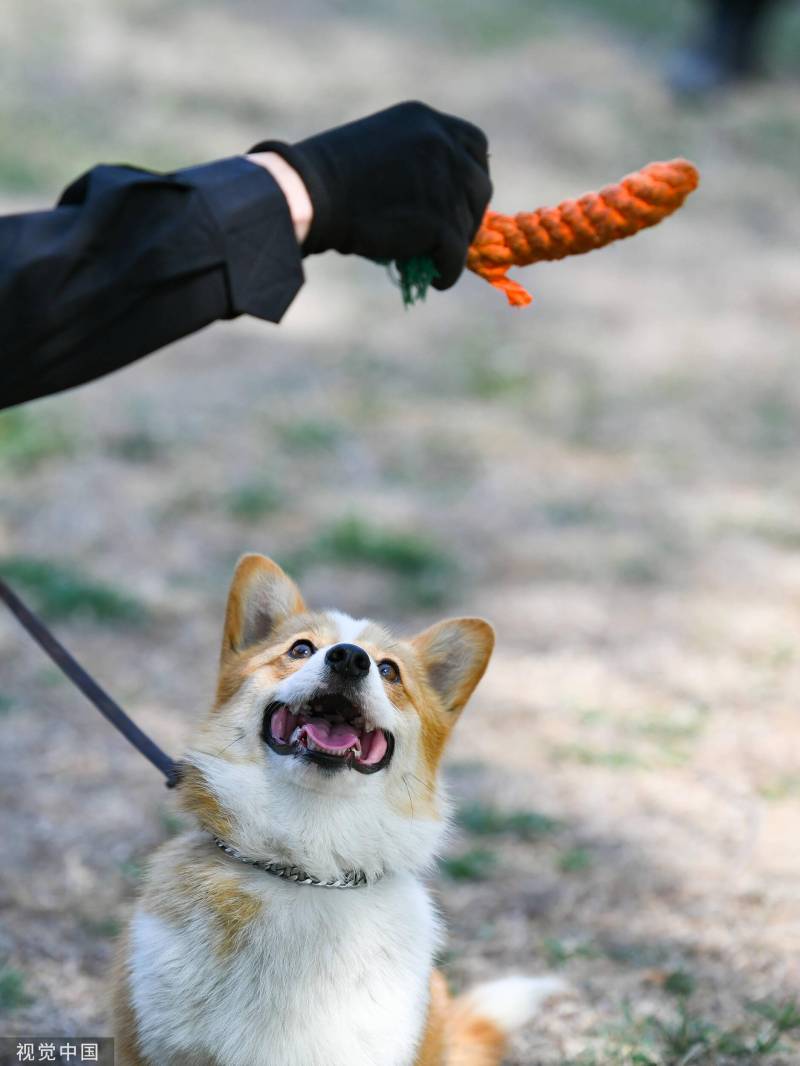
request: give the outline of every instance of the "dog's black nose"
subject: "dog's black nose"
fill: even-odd
[[[335,673],[353,680],[361,680],[370,670],[370,659],[368,655],[362,648],[350,643],[340,643],[330,648],[326,653],[325,661]]]

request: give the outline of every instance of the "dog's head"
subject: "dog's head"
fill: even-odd
[[[437,772],[450,731],[486,667],[494,642],[493,630],[484,620],[464,618],[440,622],[411,639],[397,640],[379,625],[331,611],[308,611],[297,586],[275,563],[259,555],[247,555],[237,565],[227,605],[216,703],[201,725],[188,752],[180,791],[184,807],[196,815],[202,826],[251,857],[293,863],[322,878],[354,868],[373,874],[389,869],[419,869],[431,861],[447,814]]]

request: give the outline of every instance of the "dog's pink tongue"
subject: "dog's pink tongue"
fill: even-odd
[[[376,730],[367,734],[362,738],[362,750],[360,758],[360,762],[370,765],[378,764],[385,755],[388,747],[388,743],[385,735],[382,730]]]
[[[319,746],[339,751],[345,751],[357,745],[359,741],[359,734],[349,725],[345,723],[334,724],[322,718],[312,718],[303,725],[309,737]]]

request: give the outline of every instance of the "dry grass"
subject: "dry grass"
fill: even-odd
[[[178,753],[194,713],[210,698],[225,589],[234,559],[247,548],[302,562],[308,598],[415,628],[448,610],[484,613],[498,625],[498,654],[455,739],[449,771],[456,794],[472,805],[438,891],[452,931],[446,965],[455,986],[512,970],[560,970],[576,989],[516,1044],[511,1063],[798,1062],[790,1030],[777,1051],[748,1003],[784,1004],[800,995],[800,741],[798,652],[800,379],[797,360],[800,225],[791,144],[797,142],[797,84],[784,79],[691,113],[676,113],[653,75],[665,37],[619,27],[640,5],[611,4],[608,24],[585,4],[495,5],[459,21],[448,6],[302,2],[268,18],[252,5],[179,2],[58,5],[13,2],[2,24],[5,206],[43,201],[99,157],[168,166],[236,152],[267,134],[291,137],[411,95],[473,118],[490,132],[498,208],[530,208],[615,178],[650,159],[683,153],[699,162],[704,184],[681,215],[658,230],[594,256],[532,270],[533,308],[515,314],[475,278],[407,313],[379,267],[333,257],[307,263],[308,282],[280,329],[245,321],[215,327],[102,382],[0,419],[0,556],[50,561],[77,583],[137,605],[143,622],[74,611],[59,624],[60,635],[166,749]],[[101,1031],[111,938],[129,908],[142,858],[175,827],[159,779],[52,670],[10,621],[0,617],[0,776],[4,821],[0,995],[4,1031]],[[441,603],[424,601],[428,577]]]

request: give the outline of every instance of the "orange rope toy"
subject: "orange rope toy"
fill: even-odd
[[[678,158],[667,162],[654,162],[595,193],[588,193],[576,200],[567,200],[553,208],[543,208],[510,216],[488,210],[468,253],[467,267],[505,293],[511,306],[527,306],[533,298],[521,285],[506,276],[512,266],[526,266],[542,260],[556,260],[572,254],[581,254],[634,234],[640,230],[655,225],[680,207],[699,182],[698,170],[686,160]]]

